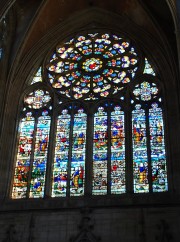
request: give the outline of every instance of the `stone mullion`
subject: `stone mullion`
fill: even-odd
[[[51,197],[52,186],[53,180],[52,181],[53,174],[54,158],[55,152],[56,138],[57,123],[57,119],[55,115],[54,110],[52,115],[49,136],[49,142],[47,158],[46,170],[45,183],[45,191],[44,196],[47,197]]]
[[[73,135],[74,119],[74,113],[72,110],[71,115],[70,125],[69,140],[69,151],[68,158],[67,179],[67,189],[66,193],[67,197],[70,197],[70,185],[71,173],[71,169],[72,155],[72,151],[73,139]]]
[[[127,108],[124,111],[124,119],[125,119],[124,123],[125,127],[124,126],[125,136],[125,170],[126,188],[126,192],[129,193],[133,193],[133,151],[132,132],[132,116],[131,103],[131,99],[130,94],[128,91],[126,94],[125,100],[127,104]]]
[[[149,191],[151,194],[152,190],[152,173],[151,158],[151,153],[150,138],[150,134],[149,119],[149,109],[147,109],[145,110],[146,124],[146,135],[147,139],[146,143],[147,145],[147,149],[148,165],[148,177]]]
[[[110,195],[111,193],[111,113],[110,109],[108,109],[107,114],[107,131],[108,135],[107,146],[107,155],[108,153],[107,158],[107,194]]]
[[[92,193],[92,186],[93,168],[93,128],[91,127],[94,127],[93,114],[91,111],[87,116],[87,121],[86,146],[86,151],[85,168],[85,185],[84,183],[85,189],[85,194],[86,196],[90,196]]]

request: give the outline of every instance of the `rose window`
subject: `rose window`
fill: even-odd
[[[124,39],[116,35],[102,34],[97,33],[93,34],[88,34],[71,39],[67,42],[61,45],[58,45],[55,52],[50,59],[47,65],[48,79],[53,88],[57,89],[59,93],[67,97],[70,97],[74,99],[84,98],[89,99],[94,99],[100,97],[108,97],[112,94],[116,93],[124,88],[125,84],[130,82],[134,77],[139,65],[137,52],[131,44],[129,40]]]

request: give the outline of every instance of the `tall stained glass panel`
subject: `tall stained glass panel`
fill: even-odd
[[[126,188],[125,187],[125,139],[124,118],[124,112],[122,111],[120,106],[116,105],[113,112],[111,112],[111,194],[116,194],[125,193]]]
[[[146,124],[147,120],[146,119],[145,112],[141,107],[141,105],[137,104],[132,112],[132,128],[133,148],[133,172],[134,188],[134,192],[137,193],[144,193],[149,192],[148,173],[148,166],[147,145]]]
[[[61,115],[58,116],[57,123],[56,139],[55,146],[55,155],[54,162],[53,175],[52,192],[52,196],[55,197],[66,196],[67,186],[67,178],[68,174],[67,173],[68,169],[69,151],[69,143],[70,129],[71,115],[69,114],[67,109],[63,109]]]
[[[151,156],[152,176],[152,186],[153,192],[163,192],[168,190],[167,181],[167,177],[166,156],[165,152],[164,131],[164,127],[162,111],[161,107],[158,106],[158,103],[154,103],[153,102],[152,107],[149,111],[149,118],[150,136]]]
[[[104,107],[99,107],[97,112],[95,113],[94,118],[94,128],[93,149],[93,184],[92,193],[95,195],[103,195],[107,194],[107,153],[108,135],[107,114],[104,110]]]
[[[30,162],[32,150],[32,145],[34,133],[34,130],[35,120],[31,113],[27,113],[25,118],[22,118],[19,125],[19,133],[18,150],[16,163],[15,167],[14,178],[12,194],[12,199],[25,198],[27,195],[28,182],[30,166]]]
[[[49,116],[47,111],[43,111],[42,115],[38,119],[36,132],[35,145],[34,156],[32,170],[31,176],[30,193],[30,197],[33,198],[40,198],[44,197],[45,178],[46,172],[47,157],[48,151],[49,137],[50,129],[51,117]]]
[[[70,195],[73,196],[79,196],[84,195],[84,188],[85,168],[85,158],[86,152],[85,154],[86,142],[87,115],[85,114],[83,109],[81,107],[75,115],[74,113],[73,132],[72,139],[73,139],[72,144],[72,148],[71,169],[70,190]]]

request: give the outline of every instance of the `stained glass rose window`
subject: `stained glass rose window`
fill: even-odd
[[[115,35],[94,33],[96,34],[93,34],[82,35],[71,39],[64,44],[57,46],[55,52],[50,59],[48,65],[47,63],[48,77],[49,81],[53,87],[57,89],[60,93],[72,98],[77,99],[84,97],[92,99],[98,97],[108,97],[112,94],[123,88],[125,84],[130,82],[138,69],[138,54],[134,47],[130,43],[130,41]]]

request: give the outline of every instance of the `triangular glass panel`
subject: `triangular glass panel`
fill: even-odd
[[[31,85],[35,83],[42,82],[42,73],[41,75],[42,71],[42,67],[40,67],[36,73],[33,78],[33,80],[32,80],[30,85]]]
[[[147,59],[146,57],[145,60],[145,65],[144,72],[142,73],[146,74],[150,74],[154,76],[156,75],[154,70],[153,69],[151,65]]]

